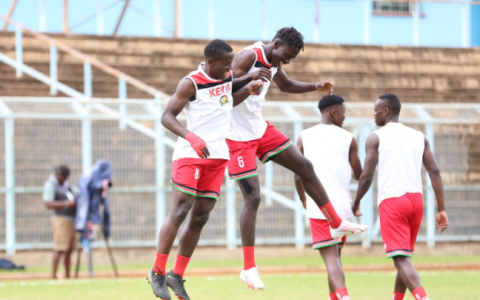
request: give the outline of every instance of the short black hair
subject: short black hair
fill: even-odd
[[[382,95],[378,98],[384,101],[394,115],[399,115],[401,108],[401,104],[399,99],[398,96],[392,93],[389,93]]]
[[[334,94],[330,95],[326,95],[319,101],[318,106],[318,107],[321,112],[325,110],[327,108],[336,105],[340,105],[344,103],[345,101],[341,96]]]
[[[70,174],[70,170],[68,166],[64,165],[59,165],[54,168],[55,173],[61,175],[63,177],[68,177]]]
[[[278,39],[292,47],[298,50],[304,50],[304,36],[298,31],[293,27],[285,27],[279,30],[278,30],[273,40]]]
[[[208,43],[204,50],[204,55],[206,59],[211,58],[212,58],[223,53],[233,52],[233,48],[227,43],[223,40],[219,39],[215,39]]]

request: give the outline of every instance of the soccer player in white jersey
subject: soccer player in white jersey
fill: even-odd
[[[162,225],[159,235],[156,259],[153,267],[147,277],[156,296],[164,300],[172,298],[167,286],[171,288],[179,300],[191,300],[185,290],[183,276],[188,263],[196,247],[203,227],[208,220],[210,211],[214,208],[219,195],[229,157],[228,147],[225,140],[228,130],[231,109],[250,95],[258,95],[261,91],[261,83],[256,82],[232,94],[232,77],[231,66],[234,56],[233,50],[224,40],[213,40],[204,48],[205,62],[201,63],[198,68],[180,81],[175,93],[169,101],[162,116],[162,124],[168,129],[179,136],[173,155],[172,174],[172,204],[171,211]],[[178,251],[173,269],[165,274],[166,263],[179,228],[190,211],[189,221],[183,229],[180,237]],[[187,127],[183,126],[176,117],[184,108],[187,118]]]
[[[431,147],[428,140],[424,134],[400,123],[399,118],[401,107],[400,99],[395,94],[386,94],[379,97],[374,106],[374,116],[376,125],[383,127],[370,135],[366,142],[366,157],[362,174],[360,178],[355,201],[352,209],[355,214],[358,210],[361,200],[371,185],[376,167],[377,171],[378,200],[381,231],[387,257],[392,258],[397,269],[397,274],[394,289],[394,300],[403,300],[407,287],[416,300],[428,300],[427,294],[422,286],[419,275],[413,265],[411,259],[414,250],[414,246],[423,215],[422,191],[423,191],[421,172],[423,164],[430,178],[437,200],[438,213],[436,217],[436,226],[442,233],[448,226],[448,218],[445,210],[443,185],[439,169]]]
[[[346,108],[343,98],[337,95],[326,95],[319,102],[318,106],[321,113],[321,123],[303,131],[297,140],[297,148],[312,162],[316,174],[325,187],[326,192],[339,216],[344,219],[350,219],[352,202],[349,186],[352,176],[352,169],[356,180],[361,176],[362,168],[358,153],[358,145],[352,133],[342,129]],[[340,260],[340,253],[346,241],[346,235],[342,238],[333,238],[330,232],[328,222],[314,201],[305,192],[298,175],[295,175],[295,184],[299,197],[307,211],[311,227],[313,250],[318,248],[327,268],[330,300],[348,300],[348,293],[345,283],[345,278]]]
[[[244,198],[244,203],[240,217],[240,226],[244,257],[244,267],[240,274],[241,280],[245,282],[249,288],[263,290],[264,285],[258,274],[254,258],[256,215],[261,200],[256,157],[264,164],[271,160],[292,171],[298,175],[306,192],[313,200],[327,218],[334,237],[340,237],[368,230],[368,226],[356,224],[346,220],[342,220],[335,211],[321,183],[315,174],[312,164],[299,151],[296,147],[289,147],[294,144],[288,137],[262,118],[262,107],[272,79],[283,92],[294,93],[303,93],[317,91],[326,91],[333,94],[333,84],[328,81],[317,83],[304,83],[289,79],[282,67],[296,57],[304,47],[303,37],[294,27],[280,29],[272,41],[266,45],[259,42],[239,52],[233,64],[234,91],[255,80],[264,80],[264,86],[261,95],[248,97],[242,104],[232,110],[230,129],[226,140],[230,150],[230,160],[228,164],[228,172],[230,177],[238,182]]]

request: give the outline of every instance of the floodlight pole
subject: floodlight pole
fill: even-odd
[[[9,19],[11,18],[16,7],[18,0],[13,0],[10,7],[7,17]],[[2,28],[2,31],[5,31],[7,29],[9,22],[5,21],[5,22]]]
[[[64,0],[64,16],[63,29],[63,33],[67,33],[69,32],[68,21],[68,0]]]
[[[123,19],[130,0],[125,0],[125,3],[120,16],[117,23],[116,27],[113,34],[111,35],[115,36],[117,35],[119,28]]]
[[[175,11],[174,30],[174,38],[177,38],[182,37],[183,32],[182,31],[182,21],[183,5],[182,0],[175,0],[175,8],[174,6]]]

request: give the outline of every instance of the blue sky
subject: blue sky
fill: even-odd
[[[262,0],[210,0],[214,7],[213,14],[209,12],[209,0],[183,0],[183,37],[209,39],[209,24],[213,24],[215,38],[257,40],[262,39],[263,33],[261,16],[262,12]],[[364,0],[322,0],[319,13],[320,29],[320,42],[333,43],[363,44],[364,38]],[[433,4],[427,3],[422,5],[425,16],[419,20],[419,41],[421,46],[439,46],[462,47],[462,6],[457,4]],[[303,33],[307,41],[314,42],[315,0],[267,0],[267,33],[268,39],[272,38],[278,29],[285,26],[293,26]],[[168,37],[172,36],[173,26],[174,0],[130,0],[131,5],[127,11],[119,31],[119,35],[154,36],[153,15],[156,1],[159,5],[162,27],[162,36]],[[412,17],[370,16],[370,43],[377,45],[412,45],[413,37],[413,22]],[[13,19],[35,30],[39,30],[39,13],[41,0],[19,0]],[[69,25],[73,26],[96,12],[99,0],[69,0]],[[47,13],[46,32],[61,32],[63,23],[63,0],[45,0]],[[104,34],[112,34],[123,6],[122,2],[117,4],[104,13]],[[97,34],[97,21],[94,19],[73,29],[72,33]],[[473,27],[480,22],[479,6],[472,9],[472,41],[480,43],[480,31]],[[11,0],[1,0],[0,5],[0,14],[7,15]],[[118,0],[102,0],[104,8]]]

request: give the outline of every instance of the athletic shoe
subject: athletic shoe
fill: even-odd
[[[260,278],[259,275],[260,274],[257,269],[258,268],[254,267],[248,270],[242,270],[240,274],[240,279],[247,284],[248,288],[252,290],[262,290],[262,292],[265,288],[264,284]]]
[[[342,222],[339,227],[335,229],[331,228],[330,227],[330,231],[332,238],[339,238],[344,236],[353,235],[357,236],[358,235],[364,232],[368,232],[369,226],[367,225],[357,224],[349,221],[343,218]]]
[[[167,286],[171,288],[172,289],[179,300],[190,300],[190,299],[185,289],[184,284],[186,280],[182,279],[182,277],[171,270],[166,275],[166,280]]]
[[[155,296],[163,300],[169,300],[172,298],[171,297],[170,293],[166,284],[165,276],[160,273],[155,272],[152,270],[150,270],[146,278],[149,284],[151,284],[153,293],[155,294]]]

